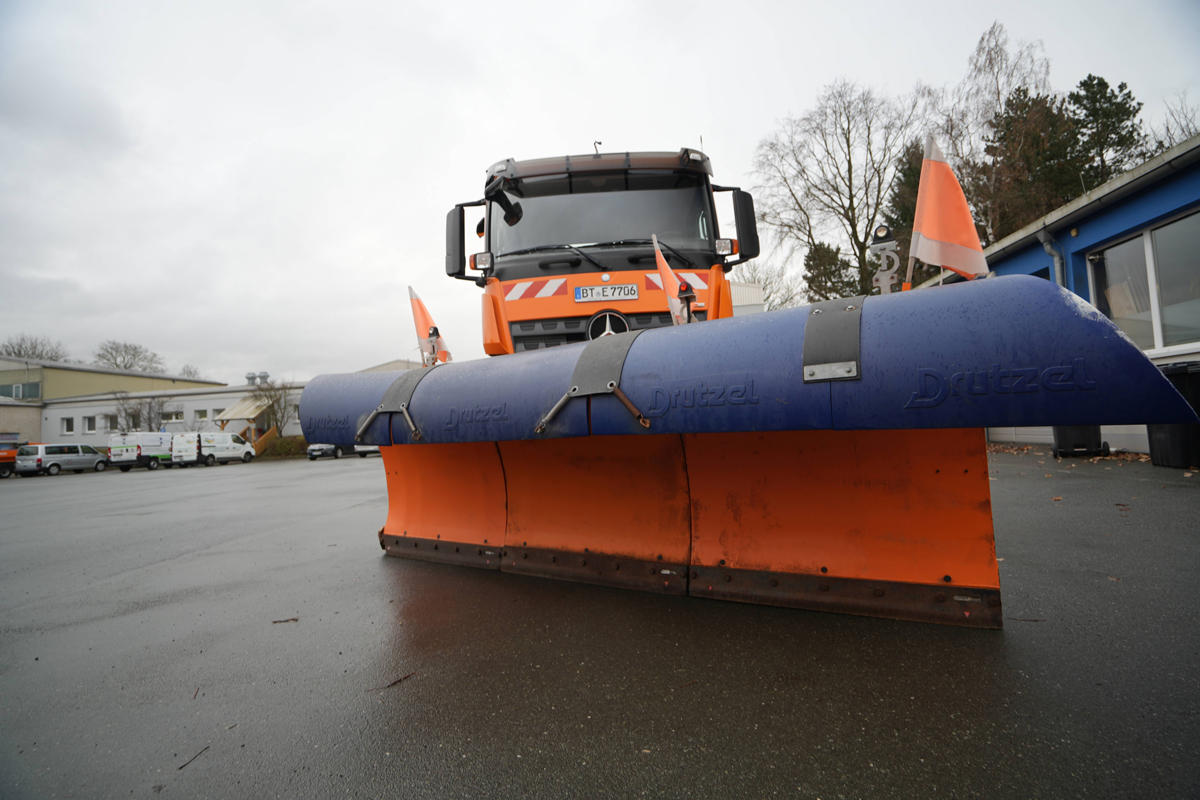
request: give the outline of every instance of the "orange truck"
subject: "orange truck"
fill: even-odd
[[[712,185],[707,157],[685,148],[677,153],[600,154],[497,163],[487,171],[483,199],[458,205],[448,214],[446,272],[482,288],[484,347],[493,358],[451,362],[439,329],[414,292],[411,297],[424,369],[317,376],[305,385],[298,416],[309,442],[380,446],[390,502],[378,543],[388,555],[671,594],[988,628],[1004,625],[983,427],[1198,422],[1195,413],[1143,353],[1103,316],[1051,282],[1020,275],[936,289],[844,298],[733,319],[727,270],[759,253],[752,198],[742,191]],[[483,207],[482,251],[466,258],[465,207]],[[738,238],[721,236],[713,197],[731,191]],[[879,226],[871,245],[895,253],[887,226]]]
[[[0,479],[8,478],[14,474],[15,470],[15,461],[18,448],[22,444],[14,440],[0,440]]]
[[[700,151],[685,148],[679,151],[603,154],[498,162],[488,169],[483,200],[457,204],[447,216],[446,271],[450,277],[473,281],[483,289],[482,307],[484,348],[489,355],[501,355],[593,340],[603,335],[670,326],[672,321],[648,231],[656,231],[659,246],[669,265],[695,294],[690,308],[695,320],[719,319],[734,314],[727,272],[760,254],[752,196],[738,188],[713,185],[710,160]],[[484,252],[465,257],[465,207],[484,206],[484,216],[475,231],[484,241]],[[738,238],[722,238],[715,209],[715,193],[731,193]]]

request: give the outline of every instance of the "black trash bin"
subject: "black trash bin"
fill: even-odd
[[[1108,443],[1102,441],[1100,425],[1093,426],[1053,426],[1054,441],[1052,453],[1055,457],[1070,456],[1106,456],[1110,454],[1110,449]]]
[[[1154,465],[1179,468],[1200,467],[1200,424],[1161,424],[1148,426],[1151,461]],[[1200,409],[1200,360],[1163,365],[1159,368],[1194,409]]]

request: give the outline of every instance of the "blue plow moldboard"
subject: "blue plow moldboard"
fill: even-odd
[[[644,332],[632,342],[620,371],[619,387],[651,423],[647,430],[611,393],[571,398],[538,435],[536,425],[570,388],[573,372],[586,343],[442,366],[426,370],[406,406],[425,443],[455,443],[603,435],[810,430],[908,429],[1198,422],[1195,412],[1138,348],[1108,318],[1076,296],[1042,279],[1014,276],[862,299],[857,377],[837,380],[804,380],[804,337],[818,307],[811,306]],[[300,421],[308,441],[349,445],[401,372],[319,376],[308,383],[301,400]],[[414,442],[402,413],[382,413],[366,431],[362,442],[386,445]]]

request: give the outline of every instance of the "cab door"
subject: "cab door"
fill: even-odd
[[[98,461],[103,460],[102,454],[92,447],[87,445],[80,445],[81,455],[78,468],[93,468]]]

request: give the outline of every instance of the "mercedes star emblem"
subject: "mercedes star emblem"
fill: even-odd
[[[588,323],[587,334],[589,341],[602,337],[626,332],[630,329],[628,322],[622,314],[616,312],[606,311],[595,314]]]

